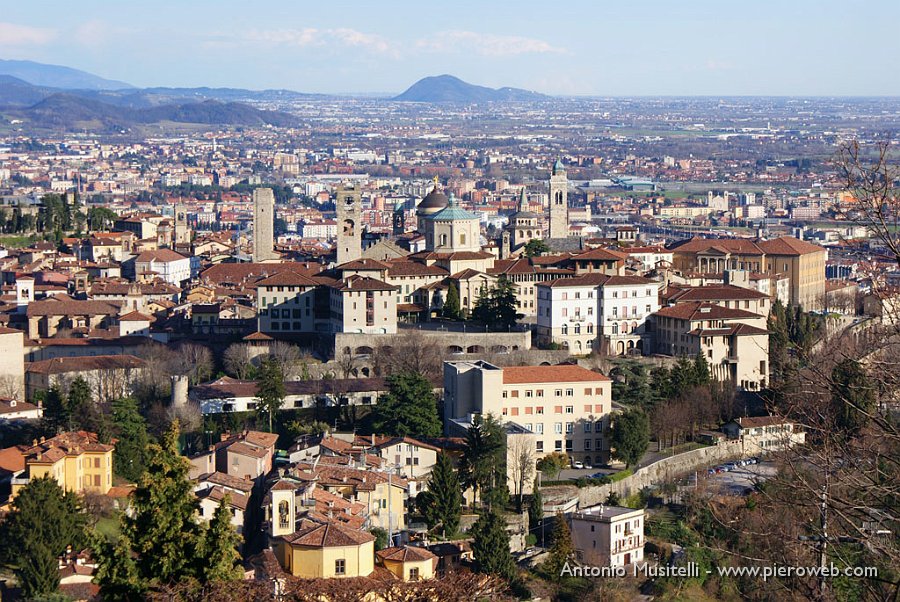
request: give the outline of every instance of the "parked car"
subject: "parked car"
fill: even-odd
[[[588,462],[584,462],[582,466],[586,469],[591,469],[594,467]]]
[[[571,467],[574,469],[581,469],[585,468],[583,463],[579,461],[576,461],[572,462]]]
[[[737,467],[736,463],[731,462],[725,464],[724,467],[727,471],[731,471],[736,469]]]
[[[590,474],[588,478],[594,479],[598,479],[602,478],[607,475],[601,472]]]

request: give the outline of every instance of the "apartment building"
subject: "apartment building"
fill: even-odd
[[[722,429],[729,439],[741,439],[745,454],[761,454],[789,449],[792,446],[805,443],[805,432],[791,420],[780,416],[773,415],[771,416],[749,417],[740,417],[725,424]]]
[[[768,294],[754,289],[728,284],[710,284],[703,286],[692,286],[672,284],[664,292],[662,296],[664,305],[674,305],[687,302],[701,302],[714,304],[727,308],[740,309],[763,316],[767,316],[771,308],[772,302]]]
[[[169,249],[160,249],[141,252],[135,259],[134,265],[136,280],[142,281],[151,280],[158,277],[165,282],[174,285],[178,285],[191,278],[191,259]]]
[[[576,365],[499,367],[481,360],[475,361],[453,361],[444,363],[444,401],[445,425],[452,421],[476,414],[491,414],[505,422],[516,423],[535,434],[535,454],[539,457],[552,452],[564,452],[574,459],[589,462],[606,462],[609,455],[608,431],[611,402],[611,382],[608,377]]]
[[[554,343],[577,354],[595,351],[611,354],[621,355],[637,350],[642,353],[651,343],[646,319],[659,308],[658,292],[660,283],[642,277],[610,275],[599,273],[589,273],[537,285],[538,305],[537,330],[539,344],[547,345]]]
[[[705,302],[691,301],[660,309],[653,317],[657,352],[662,354],[692,356],[703,354],[709,364],[712,377],[717,380],[730,380],[744,390],[757,390],[765,388],[768,378],[768,360],[769,340],[765,317],[742,309],[729,308]]]
[[[96,434],[84,431],[62,433],[52,438],[36,440],[30,446],[23,445],[12,448],[22,457],[24,469],[21,473],[14,475],[12,481],[12,497],[32,479],[48,476],[52,478],[64,489],[77,493],[92,492],[106,494],[112,486],[112,465],[114,445],[101,443]]]
[[[373,334],[397,334],[397,306],[396,295],[397,287],[372,278],[360,276],[351,276],[331,287],[330,304],[333,332]]]
[[[315,310],[315,301],[317,282],[310,277],[293,271],[283,271],[260,281],[256,284],[258,327],[261,333],[310,333],[316,331]]]
[[[602,567],[623,567],[644,560],[643,548],[645,543],[644,530],[644,510],[602,505],[585,509],[572,515],[571,522],[572,539],[577,561],[583,565]]]

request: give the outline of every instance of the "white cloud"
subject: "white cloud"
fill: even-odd
[[[0,45],[5,46],[42,45],[51,41],[56,38],[57,33],[54,29],[39,28],[4,22],[0,22]]]
[[[241,36],[244,42],[301,47],[314,47],[337,46],[362,48],[374,52],[393,55],[397,54],[397,49],[389,40],[376,34],[371,34],[348,28],[319,29],[315,28],[302,28],[302,29],[250,30]]]
[[[451,30],[436,33],[426,38],[419,39],[416,43],[416,47],[424,51],[442,53],[474,53],[488,57],[508,57],[526,54],[561,54],[566,53],[565,49],[556,47],[545,41],[521,36],[486,34],[468,31]]]

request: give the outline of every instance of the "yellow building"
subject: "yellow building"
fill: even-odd
[[[277,538],[274,543],[275,554],[284,569],[293,576],[304,578],[321,578],[368,577],[374,570],[374,536],[367,532],[354,529],[334,523],[318,523],[311,521],[303,521],[299,530],[292,534]]]
[[[19,446],[19,450],[23,457],[25,468],[21,475],[13,479],[12,488],[13,496],[32,479],[50,475],[64,489],[78,493],[88,492],[106,494],[112,486],[112,469],[113,445],[100,443],[96,434],[83,431],[63,433],[50,439],[35,440],[31,446]]]
[[[433,553],[424,548],[408,546],[392,547],[380,550],[376,554],[380,564],[402,581],[414,581],[433,578],[438,559]]]

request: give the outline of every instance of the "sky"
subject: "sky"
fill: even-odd
[[[398,93],[422,77],[449,73],[472,83],[494,87],[511,86],[557,95],[633,96],[748,95],[900,95],[897,62],[900,50],[894,40],[900,9],[899,0],[619,0],[515,0],[456,0],[449,2],[390,0],[269,1],[231,0],[44,1],[0,0],[0,58],[29,60],[69,66],[138,86],[223,86],[255,89],[280,88],[319,93]]]

